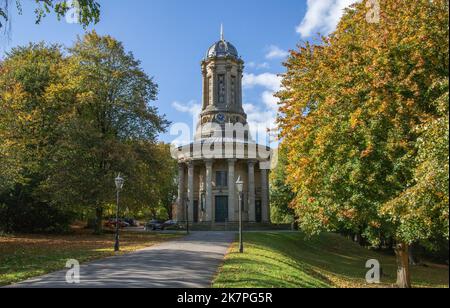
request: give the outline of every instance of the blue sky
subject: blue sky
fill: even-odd
[[[172,123],[185,122],[192,127],[192,115],[197,112],[201,97],[201,81],[200,64],[209,46],[219,39],[220,23],[224,23],[225,39],[233,43],[246,63],[244,82],[244,102],[250,123],[272,127],[276,113],[276,101],[271,94],[279,89],[279,74],[284,72],[282,64],[287,55],[287,51],[303,41],[314,38],[317,32],[327,33],[333,30],[342,13],[342,9],[355,1],[349,0],[236,0],[219,1],[202,0],[100,0],[102,7],[100,23],[87,30],[95,29],[99,34],[108,34],[123,42],[126,49],[134,54],[136,58],[142,61],[142,67],[148,75],[155,77],[160,89],[156,106]],[[83,35],[84,31],[79,25],[57,20],[54,16],[47,16],[39,26],[34,24],[34,0],[23,0],[23,15],[18,15],[13,9],[11,38],[0,37],[0,57],[11,47],[41,41],[71,45],[78,35]],[[171,142],[175,137],[168,133],[161,136],[161,140]]]

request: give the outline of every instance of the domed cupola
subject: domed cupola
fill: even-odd
[[[207,58],[220,57],[230,57],[239,58],[237,50],[230,42],[223,40],[220,41],[216,42],[215,44],[210,47],[207,53]]]
[[[232,57],[238,59],[239,57],[238,52],[235,46],[229,42],[224,39],[224,37],[223,26],[221,29],[221,40],[212,45],[208,50],[206,57],[208,58],[221,57]]]

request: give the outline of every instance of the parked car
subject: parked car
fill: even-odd
[[[173,220],[167,220],[163,225],[163,230],[178,230],[182,229],[182,226],[177,222],[179,221]]]
[[[130,227],[138,227],[139,225],[138,221],[134,219],[130,218],[126,218],[125,217],[124,222],[128,223]]]
[[[163,226],[163,222],[158,220],[154,220],[156,219],[150,221],[146,224],[144,229],[147,231],[153,231],[160,230],[164,230]]]
[[[116,228],[116,219],[110,219],[105,223],[105,227],[110,228]],[[126,228],[130,226],[130,224],[129,224],[123,220],[119,219],[119,228]]]

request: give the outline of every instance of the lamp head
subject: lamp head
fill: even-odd
[[[115,180],[116,189],[118,190],[122,190],[124,185],[125,180],[121,177],[120,172],[119,174]]]
[[[243,191],[244,182],[242,181],[240,175],[236,183],[236,187],[239,193],[242,193]]]

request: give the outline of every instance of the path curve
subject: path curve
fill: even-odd
[[[235,238],[235,232],[195,232],[190,235],[180,239],[166,242],[132,253],[100,260],[82,265],[80,271],[81,282],[77,285],[70,285],[65,282],[66,271],[61,271],[29,280],[9,287],[16,288],[142,288],[205,288],[210,287],[211,283],[221,264],[228,249]]]

